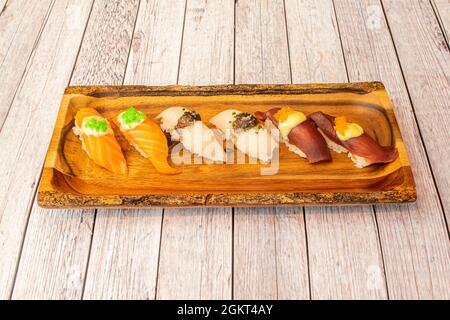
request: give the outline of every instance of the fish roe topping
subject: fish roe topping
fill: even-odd
[[[349,122],[348,121],[345,116],[340,116],[335,118],[334,129],[336,130],[336,134],[340,140],[344,141],[360,136],[364,133],[364,131],[362,127],[355,123]]]
[[[345,116],[340,116],[335,118],[335,131],[342,135],[345,135],[345,132],[348,126],[348,124],[347,120]]]
[[[106,132],[107,130],[107,124],[106,120],[98,120],[94,118],[90,118],[85,122],[84,127],[89,129],[94,130],[98,132]]]
[[[134,128],[145,120],[146,116],[143,112],[139,111],[137,111],[132,105],[127,111],[123,112],[118,116],[118,120],[122,127],[122,128],[127,129],[132,129]]]
[[[283,107],[273,116],[278,122],[278,128],[281,134],[284,139],[288,139],[288,136],[291,130],[297,126],[302,123],[307,119],[304,113],[295,110],[289,107]]]
[[[280,109],[274,116],[275,119],[280,122],[284,122],[287,121],[288,117],[296,112],[293,108],[289,107],[284,107]]]
[[[98,136],[107,134],[112,132],[112,130],[108,122],[105,118],[98,116],[88,116],[83,119],[82,124],[82,131],[87,135],[91,135]]]

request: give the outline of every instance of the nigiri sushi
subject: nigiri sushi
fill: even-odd
[[[195,155],[211,160],[214,162],[223,162],[225,158],[225,153],[223,149],[223,143],[213,130],[207,127],[202,121],[200,116],[197,112],[181,107],[172,107],[165,110],[156,117],[157,119],[161,119],[161,129],[165,132],[170,134],[172,141],[180,141],[184,148]]]
[[[264,124],[259,122],[256,117],[249,113],[233,109],[228,109],[214,116],[209,122],[222,131],[226,138],[232,140],[237,149],[245,154],[249,155],[251,158],[258,159],[263,162],[270,162],[272,158],[273,152],[277,146],[277,142],[273,138],[270,131],[265,128]]]
[[[325,140],[318,131],[314,123],[306,117],[304,113],[296,111],[289,107],[285,107],[281,108],[275,108],[271,109],[266,112],[256,112],[255,114],[260,120],[265,122],[268,127],[276,127],[279,129],[282,140],[285,143],[289,150],[304,158],[307,158],[310,163],[316,163],[320,162],[331,161],[331,155]]]
[[[329,147],[338,153],[347,153],[348,157],[353,161],[356,167],[362,168],[375,163],[388,163],[394,161],[398,156],[398,152],[395,148],[388,146],[381,146],[367,134],[361,126],[356,123],[350,122],[344,117],[335,117],[319,112],[314,112],[309,116],[315,123],[318,127],[320,132],[326,140]]]
[[[157,124],[152,121],[141,111],[137,111],[133,106],[128,109],[117,116],[117,120],[120,130],[129,143],[144,157],[150,160],[150,161],[158,172],[164,174],[176,174],[180,172],[178,170],[170,166],[167,160],[169,150],[166,137]]]
[[[83,150],[86,152],[90,159],[94,161],[98,165],[116,174],[127,174],[128,171],[126,161],[120,146],[115,137],[112,129],[107,119],[103,118],[94,108],[82,108],[77,113],[75,117],[75,125],[73,129],[74,133],[78,136],[81,141]]]

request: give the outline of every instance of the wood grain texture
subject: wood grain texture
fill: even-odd
[[[308,236],[309,270],[311,281],[311,297],[317,299],[331,298],[335,299],[354,298],[387,298],[386,288],[382,284],[374,288],[366,286],[368,277],[367,268],[371,267],[381,271],[381,277],[383,277],[383,262],[373,212],[370,207],[344,208],[305,208],[306,222],[306,232]],[[286,9],[291,61],[292,77],[292,82],[347,82],[346,69],[339,37],[339,32],[332,1],[300,1],[286,0]],[[351,230],[345,226],[349,223],[353,224]]]
[[[291,208],[276,208],[275,218],[276,252],[277,286],[277,299],[306,299],[310,298],[308,270],[307,255],[307,242],[305,236],[304,213],[302,207],[295,207]]]
[[[125,84],[146,85],[159,85],[176,84],[177,80],[180,54],[184,21],[185,5],[185,1],[141,1],[130,53],[127,71],[125,78]]]
[[[71,81],[71,85],[85,85],[92,84],[119,85],[123,82],[128,56],[139,4],[139,0],[120,1],[118,0],[111,1],[101,0],[94,2],[91,16],[79,55],[80,57],[77,61]]]
[[[307,210],[306,219],[310,268],[312,299],[386,299],[387,297],[381,251],[378,240],[375,218],[370,209],[342,207],[336,208],[329,208],[325,207],[317,210]]]
[[[231,299],[231,272],[232,238],[231,209],[165,209],[161,242],[160,260],[158,278],[157,299]]]
[[[89,262],[84,299],[154,299],[156,282],[156,275],[161,227],[161,208],[151,210],[98,210],[96,217],[95,230],[92,242],[91,257]]]
[[[208,0],[193,0],[187,2],[186,14],[182,47],[180,62],[179,79],[179,84],[190,85],[208,85],[233,83],[233,69],[234,57],[233,53],[234,31],[234,2],[230,0],[206,1]]]
[[[381,80],[386,84],[394,104],[396,113],[409,154],[417,188],[418,199],[416,203],[403,206],[377,206],[376,210],[383,253],[389,297],[395,299],[420,298],[447,298],[449,293],[450,254],[448,236],[443,214],[427,160],[425,150],[423,146],[408,95],[389,32],[379,1],[335,1],[337,14],[350,80],[366,79]]]
[[[0,297],[7,298],[11,292],[24,234],[37,185],[48,140],[51,134],[51,126],[46,124],[54,122],[56,116],[59,97],[68,83],[92,3],[91,1],[84,1],[77,5],[75,1],[56,1],[42,34],[41,39],[31,60],[21,86],[12,104],[9,115],[0,134],[0,145],[2,146],[0,176],[0,191],[0,250],[2,254],[0,261]],[[38,274],[39,270],[31,268],[24,268],[22,272]],[[28,266],[35,265],[35,261],[28,260],[23,262]],[[18,280],[28,278],[23,274],[18,274]],[[16,296],[25,296],[27,292],[18,292]],[[73,18],[73,10],[78,12],[77,19]],[[19,284],[19,288],[26,287]]]
[[[447,0],[431,0],[431,4],[433,5],[436,15],[437,18],[441,26],[443,33],[444,36],[447,42],[447,46],[449,44],[450,28],[450,2]]]
[[[29,226],[16,282],[13,293],[12,299],[80,299],[89,252],[89,245],[93,229],[94,211],[82,210],[48,211],[35,205],[30,216]]]
[[[303,210],[299,208],[245,208],[240,209],[235,208],[234,235],[234,298],[239,299],[309,299],[309,292],[307,256]]]
[[[101,210],[97,213],[95,233],[93,238],[91,258],[89,263],[84,298],[111,299],[154,299],[156,294],[156,283],[158,266],[162,216],[162,209],[144,210]],[[135,32],[132,39],[131,50],[124,82],[131,84],[137,83],[150,85],[165,82],[176,81],[179,57],[179,52],[184,15],[184,5],[182,1],[176,2],[181,5],[174,6],[167,1],[141,1],[135,27]],[[153,67],[152,59],[156,59],[164,66],[163,71],[155,73],[148,70]],[[170,39],[174,45],[170,46],[164,39]],[[147,50],[151,50],[156,53],[150,56]]]
[[[65,219],[55,219],[48,223],[42,210],[34,206],[31,215],[27,230],[26,240],[20,265],[27,266],[19,270],[14,291],[14,297],[20,298],[37,297],[45,291],[45,297],[60,299],[62,298],[81,299],[86,279],[86,270],[94,225],[94,210],[87,211],[83,214],[82,219],[71,219],[70,217],[79,215],[79,211],[55,211],[53,214],[69,218]],[[134,22],[126,24],[120,17],[127,15],[130,7],[116,7],[112,1],[97,1],[90,15],[91,22],[86,28],[84,39],[70,82],[72,84],[84,84],[102,82],[118,85],[116,72],[121,72],[123,77],[128,51],[112,51],[107,39],[112,34],[129,34],[133,32]],[[111,72],[107,80],[107,74],[99,72],[97,77],[86,72],[86,65],[98,66],[100,62]],[[69,245],[60,246],[60,244],[75,236],[80,252],[77,258],[71,259],[73,248]],[[91,225],[89,232],[80,232],[80,223]],[[103,235],[104,218],[100,213],[99,234]],[[118,20],[114,27],[111,21],[108,26],[108,32],[104,32],[105,24],[114,19]],[[58,233],[58,237],[53,237],[54,229],[64,229],[65,233]],[[64,288],[71,286],[70,296],[64,295]],[[100,45],[93,45],[92,36],[97,36]],[[95,249],[102,245],[100,241],[95,241]],[[73,282],[74,272],[76,271],[77,282]],[[38,264],[40,268],[32,268],[31,264]],[[137,13],[137,1],[135,5],[134,18]],[[88,289],[92,289],[94,284],[90,281]],[[52,259],[52,255],[57,255],[61,259]],[[99,266],[95,265],[93,272],[98,271]],[[94,273],[100,282],[103,278]],[[49,276],[59,272],[59,277]],[[36,257],[36,253],[47,252]],[[45,273],[41,273],[42,269],[49,270]],[[92,21],[101,21],[102,23],[92,23]],[[42,238],[49,241],[38,241]],[[77,12],[76,7],[71,12]],[[131,35],[127,40],[131,42]],[[110,70],[123,70],[114,72]],[[105,259],[105,264],[109,262]],[[109,6],[113,7],[113,11]],[[74,52],[78,52],[78,48]]]
[[[236,2],[236,15],[235,72],[235,83],[238,84],[290,83],[288,43],[286,32],[284,6],[282,0],[270,1],[244,0]]]
[[[8,5],[0,3],[0,12],[2,12],[0,19],[0,88],[1,86],[0,95],[0,131],[6,118],[11,104],[25,71],[28,62],[33,50],[35,47],[47,17],[53,1],[49,0],[39,1],[28,1],[17,0],[13,1],[9,1]]]
[[[450,153],[450,131],[448,127],[450,120],[450,52],[440,29],[429,1],[400,1],[383,1],[387,18],[411,99],[414,107],[415,113],[435,178],[440,196],[447,216],[447,222],[450,223],[450,164],[448,160]]]
[[[315,1],[307,0],[285,0],[286,16],[288,31],[290,54],[290,61],[293,83],[325,83],[329,82],[336,83],[344,83],[348,81],[346,74],[346,70],[340,43],[339,32],[336,20],[332,0],[326,0]]]
[[[233,261],[234,265],[233,278],[235,299],[278,299],[277,276],[277,269],[276,232],[275,227],[276,213],[275,208],[236,208],[234,218],[234,257]],[[300,265],[300,270],[305,270],[304,265]]]
[[[257,299],[261,298],[272,299],[282,298],[287,299],[302,299],[309,297],[308,271],[303,211],[299,209],[249,209],[236,208],[234,218],[234,291],[234,299]],[[236,22],[235,79],[236,83],[290,83],[289,57],[287,43],[284,7],[283,1],[238,1],[236,5]]]
[[[165,210],[163,223],[158,276],[157,299],[179,298],[190,299],[201,298],[210,299],[231,298],[232,290],[232,218],[231,209],[212,209],[194,210]],[[187,4],[180,64],[179,84],[208,84],[233,83],[234,2],[229,0],[214,1],[190,0]]]

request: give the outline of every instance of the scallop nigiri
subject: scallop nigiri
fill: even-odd
[[[126,161],[120,146],[115,137],[112,129],[107,119],[103,118],[94,108],[82,108],[77,113],[75,117],[75,125],[73,129],[74,133],[80,138],[83,150],[86,152],[90,159],[94,161],[98,165],[116,174],[127,174],[127,166]]]
[[[167,160],[169,150],[166,137],[158,125],[152,121],[142,112],[137,110],[133,107],[132,107],[118,115],[117,120],[120,126],[120,130],[129,143],[144,157],[150,160],[150,161],[158,172],[164,174],[176,174],[180,172],[178,170],[170,166]]]
[[[155,118],[161,119],[161,129],[165,132],[169,133],[172,141],[180,141],[183,147],[190,152],[198,156],[217,162],[223,162],[225,159],[225,153],[223,149],[223,144],[218,135],[203,123],[200,116],[197,112],[181,107],[172,107],[165,110]]]
[[[209,122],[223,132],[226,138],[232,140],[237,149],[252,158],[261,160],[263,162],[270,162],[273,156],[273,152],[278,145],[271,135],[271,132],[265,127],[263,123],[260,123],[256,117],[249,113],[233,109],[229,109],[224,111],[223,111],[211,118]]]

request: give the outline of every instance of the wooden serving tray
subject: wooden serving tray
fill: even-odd
[[[111,87],[97,86],[67,88],[64,94],[48,151],[39,187],[38,202],[40,206],[50,208],[75,207],[128,207],[181,206],[196,207],[235,206],[371,204],[408,202],[416,200],[415,185],[404,144],[394,114],[392,104],[382,83],[368,83],[295,85],[230,85],[199,87],[177,86],[154,87],[132,86]],[[153,118],[169,106],[184,106],[200,113],[205,123],[218,112],[230,108],[236,108],[247,112],[264,111],[274,107],[290,106],[307,114],[319,110],[332,115],[346,115],[349,119],[362,125],[366,132],[379,141],[381,145],[395,145],[400,155],[392,164],[374,165],[362,169],[356,168],[346,155],[332,153],[333,161],[328,163],[311,164],[288,150],[284,144],[280,144],[280,159],[279,170],[276,175],[260,175],[260,170],[265,164],[204,164],[180,165],[181,174],[170,176],[158,174],[148,160],[127,144],[117,131],[116,136],[123,147],[129,169],[128,176],[115,175],[94,164],[82,149],[81,144],[72,131],[74,114],[82,107],[93,107],[110,120],[130,106],[134,106]]]

